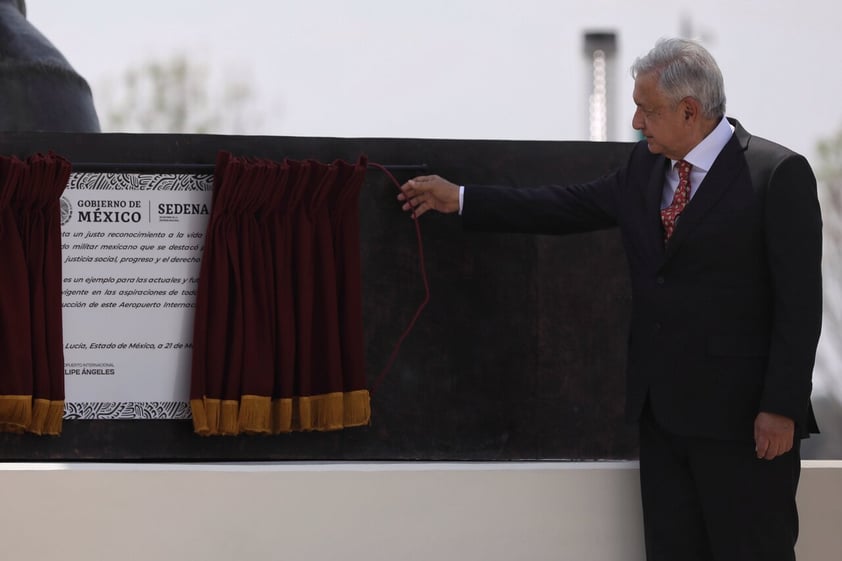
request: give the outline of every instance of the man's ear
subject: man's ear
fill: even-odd
[[[695,98],[687,96],[681,102],[681,107],[685,121],[691,121],[699,117],[701,112],[701,107],[698,101]]]

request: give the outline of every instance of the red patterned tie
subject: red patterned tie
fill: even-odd
[[[679,176],[679,182],[670,205],[660,211],[664,230],[664,238],[665,242],[672,236],[678,217],[684,209],[690,198],[690,183],[689,176],[692,165],[684,160],[680,160],[677,165]]]

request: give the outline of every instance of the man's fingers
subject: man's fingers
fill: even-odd
[[[424,199],[423,196],[417,194],[412,196],[406,196],[402,199],[406,201],[402,208],[403,210],[407,211],[416,209],[424,203]]]
[[[765,457],[769,448],[769,442],[765,437],[760,437],[756,439],[756,450],[757,458],[761,459]]]
[[[411,195],[405,194],[402,200],[406,201],[401,208],[405,211],[412,211],[413,217],[417,217],[425,213],[430,210],[434,210],[435,206],[429,202],[429,195],[422,193],[415,193]]]
[[[411,179],[401,186],[398,200],[404,203],[401,208],[405,211],[412,211],[416,217],[428,211],[432,210],[443,213],[452,213],[459,210],[458,193],[458,186],[436,175],[429,176],[421,176]]]
[[[422,192],[426,192],[432,187],[432,183],[438,176],[418,176],[408,181],[402,185],[400,189],[403,194],[408,195],[415,191]]]
[[[771,460],[792,450],[794,438],[794,422],[787,417],[766,412],[760,412],[755,419],[755,437],[757,457]]]
[[[428,211],[431,207],[425,202],[421,202],[418,206],[414,207],[412,214],[412,218],[417,218]]]
[[[793,447],[784,439],[765,438],[761,436],[756,441],[756,450],[758,459],[762,459],[771,460],[790,451]]]
[[[439,176],[435,175],[428,175],[424,176],[417,176],[409,181],[409,183],[413,183],[419,184],[433,181],[439,179]]]
[[[764,459],[769,460],[773,459],[778,456],[777,451],[777,447],[774,443],[770,443],[763,457]]]
[[[792,449],[792,443],[785,438],[782,438],[777,441],[773,441],[769,448],[766,455],[766,459],[770,459],[770,460],[787,453]]]
[[[423,184],[416,184],[414,178],[400,187],[400,192],[397,196],[399,201],[405,201],[411,203],[412,200],[426,192],[427,190]],[[404,210],[408,210],[406,207]]]

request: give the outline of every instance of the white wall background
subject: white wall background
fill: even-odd
[[[842,54],[842,34],[838,33],[842,7],[836,0],[649,0],[640,3],[617,0],[566,1],[548,0],[429,0],[423,1],[345,0],[145,0],[141,2],[115,2],[108,0],[28,0],[28,17],[90,82],[97,98],[108,81],[118,79],[127,67],[180,52],[208,65],[222,85],[227,77],[249,80],[256,90],[255,109],[263,116],[251,132],[270,135],[547,139],[587,139],[583,32],[604,29],[618,34],[619,140],[633,139],[630,64],[663,36],[689,35],[702,39],[718,60],[725,75],[730,114],[741,119],[750,132],[782,141],[811,158],[815,153],[815,142],[842,127],[842,73],[837,71]]]

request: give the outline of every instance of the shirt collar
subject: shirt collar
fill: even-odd
[[[724,116],[719,123],[710,134],[709,134],[684,157],[684,161],[688,162],[696,169],[707,173],[722,150],[728,142],[735,131],[735,127],[729,123]],[[671,169],[674,169],[679,160],[671,160]]]

